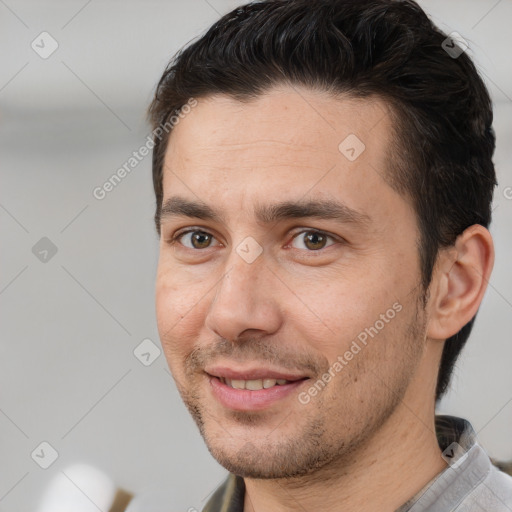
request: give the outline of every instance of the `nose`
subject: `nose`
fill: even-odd
[[[206,327],[218,336],[231,341],[237,341],[244,335],[256,335],[260,337],[276,332],[280,327],[282,320],[276,293],[276,283],[277,279],[266,265],[264,258],[262,253],[255,261],[248,263],[234,250],[226,266],[227,270],[217,286],[205,320]]]

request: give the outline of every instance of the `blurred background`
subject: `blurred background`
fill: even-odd
[[[93,500],[89,484],[70,465],[92,466],[114,485],[138,494],[133,510],[200,510],[227,473],[209,454],[176,389],[160,347],[154,312],[154,284],[159,242],[153,225],[154,203],[149,155],[137,162],[119,184],[98,200],[94,193],[145,143],[150,130],[144,113],[162,71],[173,54],[240,2],[220,0],[157,1],[85,0],[0,0],[0,170],[0,223],[3,243],[0,253],[0,512],[41,511],[56,480],[72,501],[89,500],[99,510],[108,510]],[[458,363],[450,392],[441,403],[438,412],[463,416],[471,421],[483,446],[493,458],[512,459],[512,349],[510,319],[512,315],[512,131],[511,0],[425,0],[419,2],[443,30],[463,35],[495,102],[496,162],[499,184],[495,192],[492,232],[497,252],[495,268],[470,340]]]

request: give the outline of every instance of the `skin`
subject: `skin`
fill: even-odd
[[[244,511],[339,510],[396,510],[446,466],[436,440],[434,423],[435,385],[444,341],[474,316],[482,299],[494,260],[492,237],[483,226],[470,226],[457,240],[455,245],[440,252],[424,308],[417,244],[418,228],[411,201],[395,191],[385,179],[393,128],[386,104],[378,99],[335,98],[319,91],[282,85],[244,104],[221,94],[205,98],[172,130],[164,165],[164,203],[171,195],[206,203],[224,215],[223,222],[183,217],[163,217],[161,224],[161,244],[156,286],[156,311],[161,342],[179,392],[197,424],[212,455],[229,470],[244,477],[246,486]],[[230,410],[215,399],[204,366],[216,363],[239,369],[270,365],[310,376],[297,390],[275,404],[258,411]],[[254,216],[255,206],[287,200],[296,201],[304,199],[335,199],[367,216],[368,222],[357,225],[332,219],[300,218],[261,224]],[[306,405],[298,400],[299,393],[309,389],[346,352],[357,335],[374,324],[397,302],[402,308]],[[351,133],[365,143],[365,150],[350,162],[337,147]],[[235,249],[247,237],[253,237],[264,251],[250,264]],[[198,243],[188,234],[171,242],[172,236],[190,228],[212,235]],[[311,229],[333,237],[307,242]]]

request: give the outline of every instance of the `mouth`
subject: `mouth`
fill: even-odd
[[[275,386],[282,386],[297,381],[292,381],[285,379],[274,379],[270,378],[245,380],[239,379],[228,379],[224,377],[220,377],[219,380],[224,384],[234,389],[239,389],[241,390],[246,389],[251,391],[255,391],[263,389],[267,389],[271,388]]]
[[[211,391],[215,399],[226,409],[241,411],[252,411],[266,409],[278,402],[283,400],[295,390],[304,384],[310,377],[302,375],[295,375],[284,372],[260,368],[251,370],[234,370],[230,368],[210,368],[205,371],[209,381]]]

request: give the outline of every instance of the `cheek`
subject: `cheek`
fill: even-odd
[[[205,292],[204,282],[198,281],[198,278],[193,278],[176,265],[170,264],[165,256],[160,258],[156,279],[155,294],[157,318],[158,324],[168,328],[182,319],[200,302],[202,296]]]
[[[204,287],[199,286],[195,287],[176,279],[176,273],[171,271],[163,271],[159,269],[156,281],[155,297],[157,325],[162,346],[170,365],[172,361],[184,359],[189,353],[200,330],[199,316],[202,312],[202,299],[204,302]]]
[[[403,316],[397,313],[393,306],[397,301],[398,291],[392,287],[392,283],[367,274],[366,280],[360,279],[356,282],[340,277],[323,286],[318,286],[319,281],[313,286],[301,287],[300,295],[305,307],[295,308],[290,304],[286,315],[291,322],[300,326],[303,338],[315,350],[322,353],[331,363],[348,350],[354,340],[378,342],[392,336]],[[379,350],[387,350],[383,345]]]
[[[168,273],[163,273],[159,271],[156,279],[155,298],[156,312],[158,329],[161,338],[166,338],[165,333],[171,329],[174,324],[178,321],[183,314],[179,310],[177,298],[179,297],[177,290],[169,277]]]

